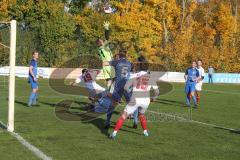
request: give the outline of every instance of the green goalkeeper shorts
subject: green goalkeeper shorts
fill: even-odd
[[[103,74],[105,79],[110,79],[114,78],[113,67],[111,66],[104,66],[103,69]]]

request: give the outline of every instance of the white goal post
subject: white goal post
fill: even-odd
[[[11,20],[11,22],[1,22],[0,23],[8,24],[10,23],[10,46],[8,46],[4,44],[0,43],[2,46],[10,49],[9,66],[9,83],[8,108],[8,120],[7,129],[9,132],[13,132],[14,130],[14,113],[15,95],[15,67],[16,49],[16,40],[17,24],[16,20]]]

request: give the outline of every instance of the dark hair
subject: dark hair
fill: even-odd
[[[82,70],[82,74],[83,74],[88,70],[85,68],[83,69]]]
[[[126,58],[126,51],[122,50],[121,51],[120,50],[118,54],[116,54],[120,57],[118,58]]]
[[[197,63],[197,61],[196,60],[192,60],[192,64],[193,62]]]
[[[96,44],[99,44],[102,39],[101,38],[97,38],[96,40]]]
[[[40,53],[37,51],[33,51],[32,54],[33,55],[36,53]]]
[[[146,61],[145,57],[141,55],[141,57],[140,55],[137,59],[138,62],[146,62]]]
[[[147,60],[146,60],[144,56],[139,56],[137,59],[136,68],[135,66],[137,72],[138,71],[147,71],[149,68],[149,64]]]
[[[202,59],[198,59],[197,61],[201,61],[202,63]]]

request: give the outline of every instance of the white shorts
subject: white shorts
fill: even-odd
[[[196,91],[202,91],[202,88],[203,82],[201,81],[197,83],[195,87],[196,89]]]
[[[132,101],[128,103],[124,110],[128,115],[130,115],[134,113],[138,108],[139,110],[139,112],[143,114],[145,113],[150,103],[150,98],[136,98],[135,102]]]

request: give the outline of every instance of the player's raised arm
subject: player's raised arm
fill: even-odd
[[[114,60],[112,61],[105,61],[103,62],[103,66],[116,66],[118,62]]]
[[[82,76],[78,77],[75,81],[76,85],[77,84],[81,83],[82,79]]]
[[[82,82],[82,76],[78,77],[75,79],[75,81],[70,82],[69,85],[74,86],[75,86],[80,83]]]
[[[110,66],[110,62],[108,61],[104,61],[103,64],[103,66]]]
[[[107,42],[110,38],[110,23],[107,21],[105,21],[103,25],[105,30],[105,38]]]
[[[110,53],[112,57],[112,54],[109,48],[109,44],[110,40],[109,42],[110,38],[110,23],[107,21],[105,21],[103,25],[105,30],[104,36],[105,34],[105,40],[104,40],[102,45],[103,47],[104,48],[110,52]]]

